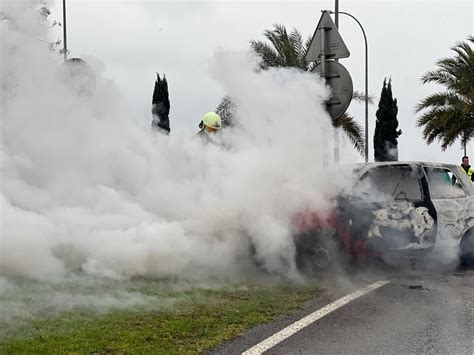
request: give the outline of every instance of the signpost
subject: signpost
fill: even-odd
[[[329,11],[323,11],[322,15],[318,23],[305,59],[309,61],[319,62],[313,71],[318,72],[325,79],[327,84],[331,89],[331,98],[327,103],[328,112],[331,118],[335,119],[341,116],[347,109],[352,99],[353,89],[352,80],[349,73],[345,67],[334,59],[346,58],[350,56],[350,53],[330,16]]]
[[[319,62],[312,71],[319,73],[321,77],[325,79],[326,83],[331,89],[331,97],[326,103],[327,112],[333,120],[339,118],[347,109],[352,99],[353,87],[351,76],[345,67],[336,60],[338,59],[350,57],[350,53],[341,36],[328,11],[323,11],[320,19],[305,57],[306,61],[310,61]],[[338,147],[335,147],[335,161],[338,162],[339,158]],[[325,153],[324,160],[324,164],[327,165],[327,158]],[[323,137],[327,137],[324,133]]]
[[[321,55],[325,55],[326,59],[335,59],[346,58],[350,56],[350,53],[335,25],[328,11],[324,11],[318,23],[309,48],[305,58],[308,61],[314,61],[316,62],[321,60]]]
[[[326,83],[331,89],[331,99],[326,103],[327,111],[332,118],[338,118],[346,111],[352,99],[353,89],[353,83],[350,75],[347,69],[341,64],[335,61],[327,61],[325,64],[325,73]],[[322,77],[322,63],[319,63],[313,70],[313,72],[318,72]]]

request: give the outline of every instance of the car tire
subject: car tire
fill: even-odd
[[[472,229],[466,233],[463,237],[460,244],[460,263],[461,267],[473,267],[474,265],[474,230]]]
[[[335,271],[340,271],[345,268],[348,261],[347,253],[343,249],[341,244],[336,234],[318,231],[302,235],[296,237],[296,265],[299,271],[304,275],[310,277],[318,276]]]

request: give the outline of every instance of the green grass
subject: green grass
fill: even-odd
[[[302,306],[302,302],[312,298],[319,290],[317,285],[298,286],[279,283],[260,286],[234,287],[220,290],[198,289],[166,293],[169,298],[178,300],[172,307],[155,309],[135,307],[127,310],[117,309],[101,314],[86,308],[76,309],[49,316],[8,325],[0,337],[0,354],[23,353],[39,354],[78,353],[127,353],[132,354],[155,353],[200,353],[238,335],[255,325],[270,321],[283,314],[288,314]],[[153,294],[153,290],[149,290],[149,294]]]

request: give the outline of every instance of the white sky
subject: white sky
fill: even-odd
[[[170,118],[172,131],[195,131],[202,113],[213,110],[225,93],[209,72],[210,57],[220,48],[247,51],[249,39],[263,39],[263,31],[272,27],[272,23],[282,23],[289,29],[297,27],[305,38],[313,33],[323,9],[333,9],[334,1],[277,2],[273,1],[220,1],[212,2],[182,1],[98,0],[67,0],[68,20],[68,46],[72,56],[98,59],[105,65],[105,76],[117,82],[129,104],[133,118],[148,126],[151,121],[150,106],[156,72],[165,73],[169,83],[171,107]],[[433,69],[436,60],[452,54],[450,47],[474,32],[473,1],[375,1],[339,0],[340,11],[348,12],[357,17],[364,27],[369,41],[369,93],[378,99],[384,77],[392,77],[394,97],[398,99],[400,129],[404,132],[399,140],[399,160],[422,160],[458,163],[463,154],[459,143],[443,153],[437,144],[426,146],[421,135],[421,129],[416,127],[415,105],[422,98],[440,89],[434,85],[422,86],[419,78],[427,71]],[[362,33],[353,19],[340,14],[340,31],[352,56],[340,62],[350,70],[355,90],[364,91],[364,45]],[[364,106],[355,102],[349,109],[362,126],[364,121]],[[369,108],[371,161],[373,158],[372,146],[376,104]],[[62,20],[62,0],[56,0],[51,19]],[[474,141],[468,147],[468,154],[474,158]]]

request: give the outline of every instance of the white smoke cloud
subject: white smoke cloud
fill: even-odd
[[[205,145],[190,137],[153,135],[136,124],[122,104],[123,100],[114,83],[102,77],[103,65],[97,60],[89,61],[96,74],[96,88],[93,97],[79,97],[62,83],[58,74],[60,63],[37,38],[47,38],[46,23],[35,20],[35,9],[21,3],[10,3],[7,9],[13,18],[20,14],[21,22],[1,21],[3,62],[2,69],[2,161],[0,274],[7,278],[22,277],[38,280],[58,280],[74,272],[116,279],[138,276],[198,278],[203,276],[236,275],[247,268],[253,252],[259,264],[269,271],[291,275],[295,274],[291,217],[303,208],[324,209],[330,207],[330,200],[345,182],[343,174],[325,174],[321,163],[324,147],[320,144],[322,135],[331,134],[328,117],[321,105],[328,92],[315,76],[292,69],[274,69],[256,73],[253,60],[244,54],[222,51],[216,54],[212,67],[214,77],[236,101],[239,128],[223,132],[220,139],[225,147]],[[344,157],[350,161],[356,155],[349,153]]]

